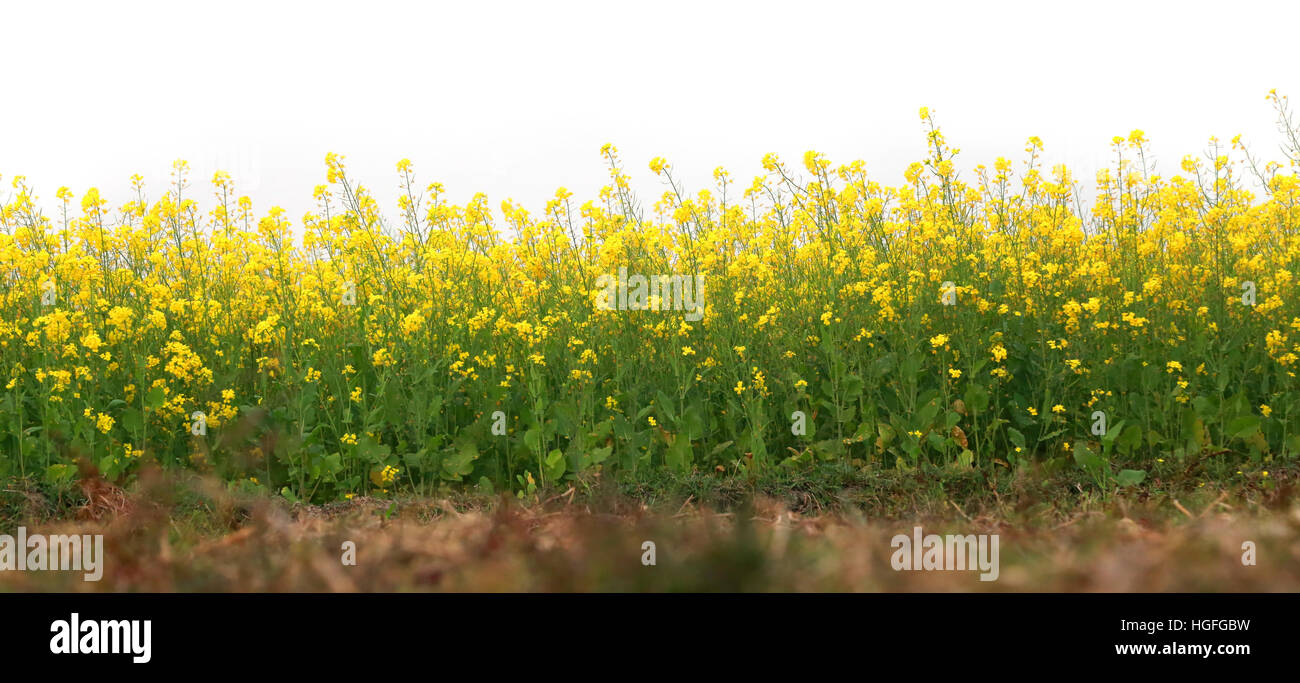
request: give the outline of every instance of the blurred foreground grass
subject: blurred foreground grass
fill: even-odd
[[[722,480],[659,482],[651,489],[593,487],[550,491],[531,502],[466,494],[447,498],[363,499],[317,506],[241,494],[215,479],[152,473],[125,492],[89,473],[65,498],[13,480],[0,495],[0,534],[24,525],[30,533],[104,534],[106,559],[103,581],[85,583],[80,572],[0,571],[0,591],[273,591],[632,591],[1300,591],[1300,508],[1291,495],[1297,471],[1273,471],[1267,487],[1246,479],[1227,486],[1161,482],[1102,498],[1058,475],[1023,473],[1001,482],[935,472],[887,473],[877,479],[768,482]],[[901,572],[891,569],[891,538],[920,525],[928,533],[999,534],[1001,577],[986,584],[970,571]],[[1256,543],[1257,566],[1242,566],[1244,541]],[[656,543],[656,565],[642,565],[643,542]],[[342,564],[344,541],[356,543],[356,566]]]

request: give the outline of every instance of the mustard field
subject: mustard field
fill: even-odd
[[[1281,161],[1263,161],[1236,139],[1155,172],[1142,131],[1113,139],[1113,166],[1097,175],[1092,193],[1066,167],[1045,168],[1038,138],[990,167],[966,165],[926,109],[920,115],[929,153],[898,178],[873,178],[862,161],[840,164],[812,151],[794,163],[769,154],[749,182],[717,168],[711,187],[686,188],[664,158],[629,165],[610,144],[599,151],[610,180],[595,197],[576,197],[561,187],[545,206],[526,207],[477,195],[461,205],[404,159],[395,167],[403,196],[396,207],[382,207],[337,154],[327,157],[314,211],[298,218],[240,197],[237,177],[192,178],[181,161],[166,188],[133,178],[133,196],[108,198],[92,188],[43,197],[21,176],[5,177],[0,228],[0,475],[67,486],[86,464],[120,484],[155,466],[217,475],[233,487],[316,503],[462,487],[534,498],[549,489],[659,474],[736,477],[828,467],[923,471],[936,467],[1008,472],[1040,465],[1080,472],[1101,496],[1209,462],[1201,477],[1269,485],[1269,467],[1298,453],[1300,312],[1295,280],[1300,250],[1300,146],[1286,98],[1272,94],[1285,137]],[[637,197],[631,174],[657,177],[662,196]]]

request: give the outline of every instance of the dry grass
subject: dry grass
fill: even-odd
[[[1246,509],[1227,493],[1185,502],[1118,499],[1104,509],[1080,510],[1065,519],[1041,514],[1030,517],[994,510],[971,512],[951,503],[947,515],[927,514],[908,520],[869,518],[856,511],[804,515],[771,498],[721,513],[692,503],[655,511],[626,501],[596,508],[561,493],[545,504],[522,506],[511,499],[482,501],[360,499],[328,506],[288,506],[281,501],[233,499],[216,483],[205,482],[205,505],[187,515],[169,497],[171,489],[157,482],[134,493],[125,504],[111,491],[103,494],[114,506],[87,504],[103,513],[28,525],[29,533],[104,533],[106,561],[103,581],[86,583],[78,572],[0,572],[1,591],[325,591],[897,591],[1300,591],[1300,505]],[[999,533],[1001,579],[980,583],[975,572],[895,572],[890,566],[892,536],[910,532],[915,523],[930,533]],[[1257,543],[1258,566],[1241,565],[1241,543],[1248,540]],[[656,542],[657,565],[642,566],[642,542]],[[356,542],[356,566],[341,563],[344,541]]]

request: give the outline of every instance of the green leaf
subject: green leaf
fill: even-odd
[[[53,484],[63,484],[71,481],[76,473],[76,468],[68,464],[53,464],[46,469],[45,478],[46,482]]]
[[[376,442],[368,435],[362,437],[358,444],[357,449],[358,455],[363,461],[374,464],[382,464],[391,454],[391,448],[387,445]]]
[[[1088,471],[1092,471],[1100,469],[1104,464],[1100,457],[1095,454],[1085,445],[1081,442],[1076,442],[1073,451],[1074,458],[1079,467]]]
[[[1007,434],[1009,439],[1014,446],[1024,449],[1026,443],[1024,435],[1019,430],[1009,427],[1007,429]]]
[[[1140,484],[1146,477],[1146,473],[1144,470],[1122,469],[1118,474],[1116,478],[1118,485],[1122,487]]]
[[[893,427],[886,423],[882,422],[877,424],[877,429],[879,436],[879,440],[882,447],[887,447],[895,437],[897,433]]]
[[[1125,422],[1124,420],[1120,420],[1118,423],[1111,425],[1105,434],[1101,436],[1100,442],[1101,442],[1103,453],[1108,458],[1113,448],[1116,440],[1120,434]]]
[[[565,474],[566,468],[566,460],[562,451],[557,449],[551,451],[546,457],[544,461],[545,467],[545,475],[548,481],[554,482],[559,480]]]
[[[1048,433],[1047,433],[1038,438],[1038,442],[1040,444],[1050,440],[1055,437],[1065,432],[1065,429],[1059,429]]]
[[[128,408],[122,412],[120,418],[123,428],[132,433],[139,433],[143,428],[144,422],[142,413],[137,408]]]
[[[1121,432],[1116,440],[1116,444],[1123,452],[1129,452],[1140,444],[1142,440],[1142,431],[1139,425],[1130,425]]]
[[[603,462],[606,460],[612,451],[612,446],[605,446],[607,447],[595,448],[590,450],[583,454],[580,460],[580,467],[584,469]]]
[[[1192,400],[1192,405],[1196,416],[1203,418],[1208,418],[1212,416],[1216,410],[1214,404],[1207,398],[1203,396],[1198,396]]]
[[[677,418],[673,399],[660,390],[656,392],[656,405],[663,416],[668,420],[670,424],[675,424]]]
[[[443,467],[442,478],[451,481],[461,481],[463,477],[472,473],[474,461],[478,459],[479,453],[475,444],[471,441],[466,441],[452,454],[443,459]]]
[[[162,387],[152,387],[146,395],[145,403],[148,408],[152,410],[157,410],[166,402],[166,395]]]
[[[1121,419],[1120,421],[1112,425],[1102,437],[1100,440],[1104,446],[1108,447],[1115,442],[1123,428],[1125,421]]]
[[[542,446],[542,434],[540,430],[536,428],[531,428],[526,430],[523,439],[526,446],[529,450],[535,452],[540,450]]]
[[[965,393],[965,402],[968,408],[978,413],[986,410],[989,403],[989,395],[986,389],[979,385],[975,384],[969,384]]]
[[[932,402],[927,404],[918,411],[918,422],[916,423],[918,427],[928,427],[932,425],[933,421],[940,411],[940,407],[936,403]]]
[[[1227,426],[1226,432],[1233,438],[1242,439],[1247,439],[1251,437],[1259,431],[1261,421],[1259,417],[1252,415],[1245,415],[1232,420]]]
[[[678,434],[665,455],[665,462],[673,472],[685,473],[690,471],[693,452],[690,441],[684,434]]]

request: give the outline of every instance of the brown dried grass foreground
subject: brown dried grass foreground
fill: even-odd
[[[178,505],[176,483],[156,481],[125,498],[122,490],[92,484],[77,519],[27,523],[28,533],[104,534],[104,576],[100,582],[83,582],[81,572],[0,571],[0,591],[296,592],[497,591],[589,592],[696,591],[1103,591],[1288,592],[1300,590],[1300,506],[1293,502],[1247,512],[1229,503],[1228,492],[1185,503],[1116,499],[1094,509],[1077,510],[1068,517],[1018,517],[1014,511],[970,513],[953,504],[906,519],[869,518],[859,510],[806,516],[769,497],[726,513],[697,507],[689,500],[676,509],[654,510],[624,500],[595,506],[575,501],[571,492],[528,507],[508,498],[462,501],[361,499],[325,506],[290,506],[280,500],[238,498],[217,481],[187,482],[200,493],[201,506]],[[910,533],[915,524],[928,533],[999,534],[1000,578],[982,583],[973,571],[893,571],[891,537]],[[1257,565],[1242,566],[1242,542],[1256,543]],[[644,541],[656,544],[656,564],[642,565]],[[346,540],[356,544],[356,565],[342,563]]]

